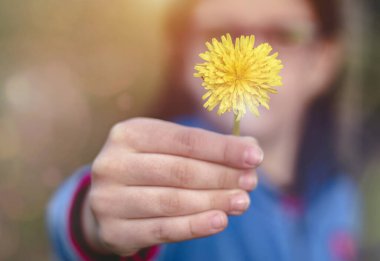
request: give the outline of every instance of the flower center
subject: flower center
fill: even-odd
[[[235,82],[236,82],[240,83],[246,80],[246,70],[247,72],[246,68],[243,68],[240,64],[240,67],[237,63],[235,66],[234,74],[233,72],[233,77],[235,78]]]

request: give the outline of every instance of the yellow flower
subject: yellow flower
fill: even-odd
[[[213,38],[211,43],[207,42],[206,45],[209,50],[199,55],[205,62],[195,66],[196,73],[193,76],[203,78],[202,86],[208,91],[202,97],[205,102],[204,107],[210,111],[219,105],[218,112],[219,115],[232,110],[235,115],[235,121],[240,121],[241,117],[246,113],[246,106],[253,113],[258,116],[259,114],[258,107],[260,104],[269,110],[269,93],[278,93],[273,87],[282,86],[282,79],[279,73],[283,67],[281,61],[277,59],[278,53],[270,54],[272,47],[266,43],[254,47],[255,38],[253,35],[249,36],[242,36],[236,39],[234,44],[229,34],[221,37],[221,42]]]

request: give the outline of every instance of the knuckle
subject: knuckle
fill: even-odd
[[[172,236],[165,222],[160,222],[154,227],[152,233],[154,238],[159,242],[172,242],[173,240]]]
[[[113,163],[111,162],[113,162],[112,158],[105,155],[104,156],[102,152],[95,160],[92,165],[91,172],[92,176],[96,178],[100,176],[102,176],[102,174],[108,170],[112,169]]]
[[[192,179],[191,174],[191,172],[189,164],[187,164],[181,161],[174,163],[171,167],[171,172],[170,174],[173,179],[177,181],[180,185],[185,186],[189,185],[190,184]]]
[[[208,204],[209,204],[208,208],[211,209],[217,209],[218,207],[218,200],[217,195],[216,195],[213,193],[209,193],[208,196]]]
[[[91,190],[88,197],[90,207],[93,212],[99,214],[104,213],[107,208],[108,203],[109,205],[109,200],[103,195],[106,193],[101,193],[97,191]]]
[[[184,129],[186,130],[181,130],[177,132],[174,136],[174,139],[181,147],[186,155],[191,155],[194,150],[195,150],[197,142],[197,135],[195,135],[193,130],[189,129]]]
[[[117,149],[108,149],[102,151],[97,157],[94,161],[91,167],[91,173],[93,182],[102,181],[109,181],[115,178],[122,173],[126,174],[131,172],[135,166],[134,161],[133,154],[126,151],[121,151]],[[128,168],[125,167],[128,166]]]
[[[116,124],[111,128],[110,133],[109,135],[111,140],[120,141],[118,140],[123,140],[126,135],[126,130],[129,129],[125,126],[126,124],[126,122],[121,122]]]
[[[121,256],[131,256],[138,252],[141,248],[135,244],[130,242],[126,243],[128,238],[124,234],[129,234],[128,231],[121,230],[121,226],[114,221],[116,220],[110,220],[109,222],[104,224],[100,224],[98,231],[98,239],[101,244],[106,248],[112,252]]]
[[[134,146],[140,134],[139,125],[141,125],[140,120],[138,119],[131,119],[126,121],[117,123],[111,128],[109,136],[109,140],[114,143],[120,142],[121,140],[125,144],[129,144],[130,146]]]
[[[223,153],[223,161],[225,162],[229,162],[230,160],[230,151],[231,147],[230,142],[231,144],[230,140],[228,140],[222,145]]]
[[[195,238],[200,236],[199,233],[197,233],[195,228],[194,227],[193,223],[191,219],[189,219],[187,223],[188,228],[187,226],[188,239],[189,238]]]
[[[112,179],[119,173],[123,170],[123,164],[124,164],[120,159],[120,155],[117,155],[117,153],[109,151],[107,153],[104,151],[96,158],[92,165],[91,170],[92,181],[93,183],[97,183],[101,181],[105,181],[106,182],[111,180]]]
[[[179,196],[177,192],[172,192],[174,193],[167,194],[165,193],[159,196],[159,204],[161,213],[167,216],[171,216],[175,214],[180,213],[182,210],[182,206],[180,201]]]
[[[114,220],[108,220],[108,222],[99,224],[98,235],[98,239],[101,244],[112,252],[121,256],[132,256],[138,252],[142,248],[134,243],[136,242],[131,241],[129,236],[125,236],[131,234],[128,230],[121,229],[120,223],[118,223]],[[128,244],[125,243],[128,241]]]
[[[117,233],[115,233],[115,229],[111,226],[106,224],[100,224],[99,227],[98,233],[98,237],[101,243],[109,249],[116,250],[118,247],[117,241],[118,242],[121,240],[117,238]]]
[[[230,177],[231,175],[225,171],[221,173],[218,178],[218,187],[221,188],[227,188],[231,187],[230,182],[231,184],[231,179]]]

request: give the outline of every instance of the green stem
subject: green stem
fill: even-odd
[[[238,136],[240,136],[240,120],[237,119],[237,115],[235,113],[234,115],[234,122],[233,131],[233,135]]]

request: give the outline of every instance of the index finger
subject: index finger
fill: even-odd
[[[186,157],[213,162],[238,168],[250,168],[258,166],[263,159],[263,153],[261,149],[254,138],[243,137],[239,137],[228,135],[224,135],[202,129],[182,126],[180,125],[159,120],[145,119],[135,119],[131,126],[129,132],[126,127],[126,135],[130,135],[128,138],[134,149],[138,152],[168,154]]]

